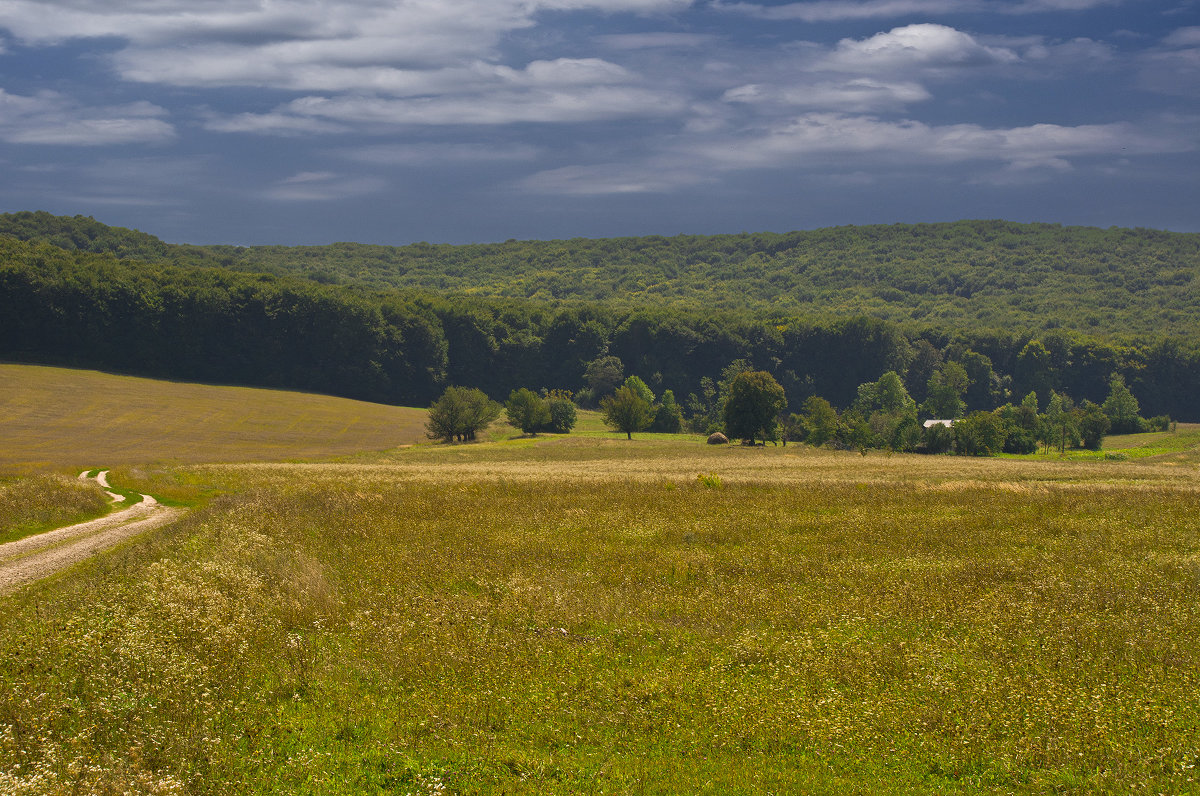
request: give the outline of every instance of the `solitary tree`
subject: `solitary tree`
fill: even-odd
[[[510,424],[518,428],[524,433],[535,435],[538,429],[548,425],[551,420],[550,412],[542,398],[526,388],[521,388],[511,393],[505,405],[507,419]]]
[[[604,422],[609,428],[627,433],[627,439],[632,439],[632,432],[646,430],[652,422],[653,414],[651,405],[631,387],[621,386],[613,395],[605,397],[601,402],[601,410]]]
[[[745,371],[735,376],[730,384],[729,393],[724,406],[725,431],[729,436],[742,439],[753,445],[755,438],[774,439],[778,416],[787,404],[784,390],[770,374],[764,371]]]

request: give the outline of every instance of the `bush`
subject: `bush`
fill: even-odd
[[[1017,454],[1031,454],[1036,452],[1037,448],[1037,442],[1035,434],[1031,431],[1023,428],[1016,428],[1009,433],[1004,442],[1003,449],[1004,453]]]

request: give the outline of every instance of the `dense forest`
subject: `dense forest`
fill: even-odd
[[[1134,342],[1164,335],[1194,337],[1200,310],[1200,235],[1137,229],[1104,229],[990,221],[831,228],[805,232],[545,241],[510,241],[496,244],[379,246],[344,243],[314,247],[169,245],[150,235],[104,225],[89,218],[25,212],[0,216],[0,233],[76,250],[107,253],[148,262],[294,276],[323,283],[553,302],[574,301],[625,307],[662,307],[750,314],[760,318],[870,316],[916,330],[930,326],[949,329],[1069,329],[1110,340]]]
[[[38,242],[0,234],[0,358],[99,368],[179,379],[297,388],[393,403],[425,405],[449,384],[479,388],[498,398],[521,386],[580,391],[589,363],[615,356],[626,375],[638,375],[657,391],[672,389],[682,402],[692,393],[703,403],[706,385],[737,359],[773,374],[784,388],[792,412],[816,394],[844,408],[855,400],[858,386],[892,370],[900,374],[916,401],[923,401],[930,379],[948,362],[960,363],[967,375],[966,407],[987,410],[1036,390],[1045,401],[1052,389],[1080,400],[1104,401],[1112,374],[1121,374],[1140,401],[1143,413],[1200,421],[1200,341],[1195,334],[1120,340],[1060,328],[998,329],[931,321],[899,323],[855,313],[789,314],[703,310],[682,306],[646,306],[631,302],[554,302],[316,282],[296,276],[223,269],[211,251],[179,247],[83,219],[74,228],[79,237]],[[42,214],[16,214],[7,220],[39,219]]]

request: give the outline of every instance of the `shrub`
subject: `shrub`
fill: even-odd
[[[1171,421],[1169,415],[1160,415],[1145,420],[1145,426],[1147,431],[1164,432],[1170,430]]]

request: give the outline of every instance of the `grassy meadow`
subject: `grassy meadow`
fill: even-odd
[[[171,382],[95,372],[29,365],[0,364],[0,416],[3,420],[3,443],[0,447],[0,475],[38,471],[153,462],[191,463],[308,458],[386,449],[424,439],[424,411],[304,393]]]
[[[848,454],[803,447],[709,447],[693,436],[608,435],[588,416],[580,435],[522,438],[497,426],[490,442],[468,445],[423,444],[340,460],[130,463],[112,469],[113,484],[195,505],[180,522],[7,598],[0,619],[0,793],[268,794],[451,793],[1200,793],[1200,453],[1182,444],[1159,456],[1113,460],[976,459]]]

